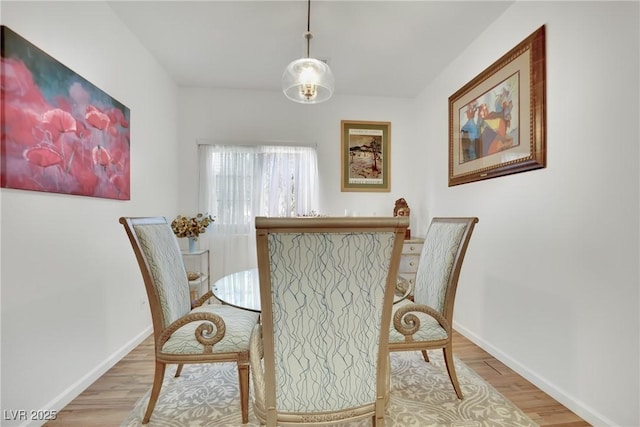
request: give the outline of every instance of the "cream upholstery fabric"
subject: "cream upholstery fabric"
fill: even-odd
[[[382,304],[395,233],[332,234],[269,234],[276,360],[277,406],[280,411],[303,412],[329,411],[369,404],[376,399],[376,373]]]
[[[202,306],[194,309],[191,313],[204,312],[208,312],[216,314],[224,318],[226,330],[224,338],[213,347],[213,353],[234,352],[247,351],[249,348],[249,341],[252,328],[256,324],[258,315],[257,313],[239,309],[229,306],[217,304],[206,304]],[[205,347],[195,339],[195,331],[201,322],[192,322],[175,331],[161,349],[163,353],[180,354],[201,354]]]
[[[190,301],[188,280],[175,234],[165,225],[146,225],[135,227],[141,246],[150,264],[150,271],[154,278],[157,286],[157,291],[165,319],[166,326],[190,312]],[[257,320],[257,314],[247,311],[217,304],[209,304],[194,309],[192,312],[210,312],[221,316],[225,322],[226,330],[224,338],[214,346],[213,353],[247,351],[251,331]],[[163,345],[162,352],[172,354],[202,354],[204,347],[195,337],[195,331],[201,322],[192,322],[183,326],[171,335],[170,339]]]
[[[133,226],[140,242],[141,249],[144,253],[149,264],[149,270],[155,281],[156,289],[164,315],[164,327],[187,314],[191,309],[190,303],[189,286],[186,271],[182,259],[176,236],[166,224],[148,225]]]
[[[465,223],[435,223],[430,226],[421,255],[416,278],[414,297],[415,303],[427,305],[443,314],[446,291],[454,260],[465,231],[467,227]]]

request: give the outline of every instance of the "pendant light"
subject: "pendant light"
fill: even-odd
[[[287,98],[298,103],[309,104],[316,104],[327,100],[332,96],[334,89],[334,77],[329,67],[326,62],[316,59],[310,57],[310,41],[313,36],[310,30],[310,0],[308,0],[307,31],[303,34],[306,41],[306,57],[295,60],[288,65],[283,73],[282,82],[282,88],[284,93]]]

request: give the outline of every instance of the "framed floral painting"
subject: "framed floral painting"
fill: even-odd
[[[544,25],[455,93],[449,99],[449,186],[461,184],[546,167],[546,93],[545,30]]]
[[[391,122],[341,120],[341,191],[384,192],[390,191],[390,134]]]
[[[1,26],[1,102],[2,106],[1,127],[1,186],[7,188],[126,200],[130,200],[130,110],[125,106],[7,27]]]

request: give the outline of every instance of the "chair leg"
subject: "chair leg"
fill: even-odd
[[[377,398],[375,405],[375,414],[372,420],[372,427],[385,427],[385,414],[386,410],[385,403],[385,398]]]
[[[421,351],[423,356],[423,357],[425,361],[426,362],[430,362],[430,361],[427,350],[423,350]]]
[[[266,420],[265,425],[268,427],[277,427],[277,418],[275,410],[275,408],[271,407],[266,411]]]
[[[176,378],[180,376],[183,368],[184,364],[179,364],[176,370],[174,377]]]
[[[443,348],[444,357],[446,368],[452,384],[457,395],[458,399],[463,399],[463,395],[460,388],[457,377],[454,364],[452,344],[450,343]]]
[[[241,353],[238,360],[237,364],[239,377],[240,399],[242,416],[242,423],[244,424],[248,423],[249,395],[249,386],[250,370],[248,353]]]
[[[155,366],[154,380],[149,400],[148,406],[143,419],[142,424],[147,424],[156,405],[163,382],[165,371],[166,364],[156,361]]]

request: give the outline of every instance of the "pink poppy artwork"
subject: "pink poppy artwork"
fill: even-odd
[[[5,26],[1,26],[0,89],[1,112],[0,179],[2,187],[7,188],[126,200],[130,200],[130,110],[125,106]]]

